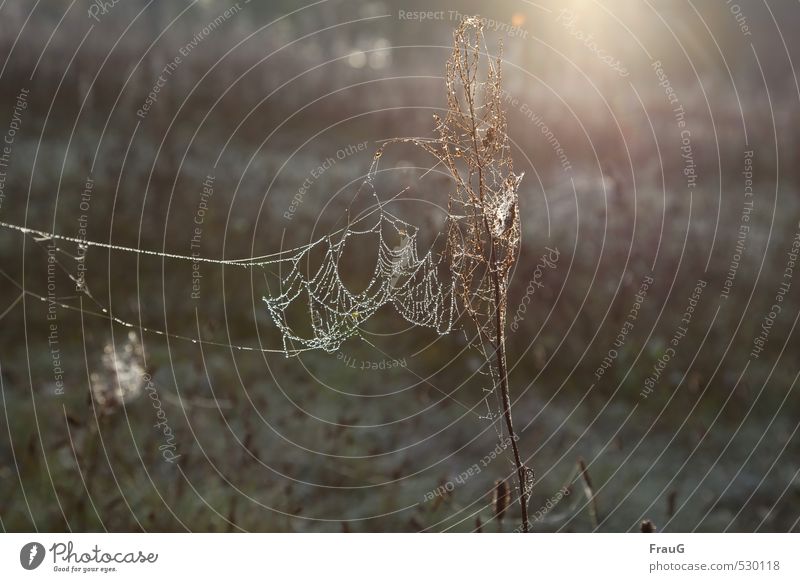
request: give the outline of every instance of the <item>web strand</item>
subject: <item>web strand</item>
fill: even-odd
[[[169,260],[176,260],[262,270],[266,279],[267,267],[278,266],[281,274],[278,291],[262,296],[268,313],[282,336],[282,349],[266,349],[203,341],[202,343],[245,350],[282,353],[288,357],[310,350],[336,351],[350,337],[361,337],[361,326],[383,307],[390,306],[404,319],[414,325],[431,328],[441,335],[449,333],[453,326],[456,299],[452,282],[442,281],[440,276],[442,256],[435,253],[436,240],[424,255],[419,252],[417,227],[391,214],[385,205],[402,194],[402,190],[388,200],[382,202],[376,194],[373,182],[382,150],[377,151],[366,178],[353,200],[366,189],[375,200],[375,205],[352,220],[348,219],[347,226],[304,246],[246,259],[216,259],[198,256],[189,256],[87,240],[1,222],[0,227],[25,234],[39,244],[52,240],[72,244],[84,249],[100,248]],[[366,237],[377,240],[375,264],[368,283],[360,292],[352,291],[342,279],[341,267],[346,249]],[[123,326],[196,343],[202,340],[135,325],[115,316],[95,298],[85,284],[79,288],[99,309],[101,315]],[[302,268],[311,264],[312,254],[320,254],[324,257],[316,270],[307,274]],[[78,256],[54,245],[56,251],[75,261],[84,260],[85,256]],[[75,283],[78,279],[61,261],[56,261],[59,268]],[[26,294],[44,301],[52,300],[20,288]],[[306,313],[305,321],[295,322],[297,311]],[[61,308],[80,309],[62,302],[56,302]],[[376,217],[371,226],[363,226],[372,215]]]

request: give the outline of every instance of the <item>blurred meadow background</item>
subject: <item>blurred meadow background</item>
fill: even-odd
[[[434,114],[446,108],[443,76],[455,26],[467,14],[484,16],[490,52],[503,48],[503,79],[515,170],[525,172],[519,196],[524,242],[509,291],[510,382],[521,451],[536,475],[530,505],[533,531],[638,531],[642,520],[651,519],[659,531],[797,531],[800,508],[796,323],[800,282],[793,280],[800,218],[798,44],[799,6],[788,2],[544,1],[321,1],[37,2],[8,0],[0,4],[0,131],[3,135],[0,222],[121,246],[213,258],[255,257],[306,244],[338,229],[366,202],[356,195],[382,139],[432,135]],[[5,531],[513,531],[520,508],[498,517],[491,503],[495,481],[514,476],[484,401],[489,382],[465,340],[469,325],[447,336],[409,326],[390,309],[382,310],[336,353],[308,352],[294,359],[258,348],[280,349],[283,343],[262,301],[281,273],[178,260],[36,238],[0,227],[0,435],[0,525]],[[412,147],[395,146],[381,157],[375,190],[390,207],[420,229],[423,249],[443,230],[449,179]],[[368,240],[351,248],[342,272],[356,281],[375,264],[375,245]]]

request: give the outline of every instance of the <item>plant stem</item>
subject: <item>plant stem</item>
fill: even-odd
[[[511,413],[511,405],[508,382],[506,360],[504,324],[503,318],[504,304],[501,294],[499,273],[495,270],[492,274],[496,306],[495,315],[496,335],[497,339],[496,356],[504,416],[511,442],[515,465],[516,467],[520,494],[519,498],[521,509],[522,531],[527,534],[529,530],[527,510],[526,475],[525,468],[521,461]]]

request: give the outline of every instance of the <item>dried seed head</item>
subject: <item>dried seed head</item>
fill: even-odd
[[[146,372],[144,367],[143,348],[136,334],[131,330],[126,341],[116,350],[110,342],[106,344],[102,358],[102,366],[90,374],[90,397],[98,408],[99,414],[108,415],[115,413],[125,403],[137,397],[141,394],[145,384],[144,379]]]
[[[495,516],[501,523],[511,502],[511,495],[508,483],[505,480],[499,479],[495,481],[493,501],[493,510]]]
[[[668,493],[667,500],[667,514],[668,518],[672,518],[675,512],[675,508],[677,499],[677,492],[674,488]]]
[[[656,526],[651,520],[647,519],[642,522],[640,528],[642,533],[654,533],[656,530]]]

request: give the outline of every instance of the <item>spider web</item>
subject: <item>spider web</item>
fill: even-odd
[[[391,306],[404,319],[414,325],[431,328],[443,335],[452,331],[455,308],[454,282],[442,281],[442,255],[434,250],[436,240],[424,254],[420,252],[418,244],[419,228],[389,213],[376,194],[373,183],[380,154],[379,150],[356,197],[366,188],[376,200],[376,205],[345,228],[302,246],[268,255],[244,259],[217,259],[160,252],[86,240],[0,222],[0,226],[23,233],[38,243],[57,241],[72,243],[84,248],[93,247],[159,257],[165,259],[219,264],[262,270],[272,272],[276,266],[281,274],[277,291],[262,297],[268,313],[282,336],[282,349],[260,349],[265,352],[283,352],[287,358],[311,350],[337,351],[348,338],[361,335],[362,325],[384,306]],[[348,245],[356,245],[367,236],[378,239],[375,265],[368,283],[360,292],[352,291],[342,278],[343,255]],[[95,300],[85,285],[82,292],[96,303],[107,317],[128,327],[139,327],[112,315]],[[306,305],[307,321],[296,324],[290,314],[297,305]],[[323,256],[320,266],[311,273],[304,272],[304,268],[320,252]],[[196,342],[200,340],[142,327],[146,331]],[[77,257],[57,247],[57,251],[75,261],[84,259],[85,252]],[[77,281],[68,265],[58,262],[62,269],[73,281]],[[372,226],[362,226],[370,218]],[[61,307],[77,309],[60,302]],[[45,297],[28,292],[44,301]],[[203,341],[210,344],[229,345]]]
[[[291,264],[291,271],[282,280],[280,293],[263,298],[274,323],[282,333],[285,353],[289,356],[297,352],[294,345],[335,352],[346,339],[360,334],[360,326],[384,306],[391,305],[401,317],[414,325],[432,328],[443,335],[452,329],[454,296],[451,285],[443,284],[439,279],[439,261],[430,250],[420,257],[417,242],[418,228],[383,211],[374,226],[366,230],[346,229],[338,240],[326,237],[300,250],[292,258],[282,260]],[[352,292],[341,278],[340,267],[344,250],[353,240],[370,234],[378,237],[377,259],[370,281],[361,292]],[[298,334],[288,322],[287,312],[294,302],[303,302],[307,306],[312,332],[310,336]],[[325,248],[324,261],[311,277],[304,275],[301,265],[317,245]],[[386,229],[402,238],[401,244],[392,246],[387,240]]]

